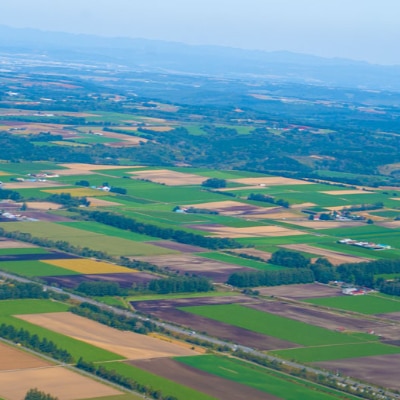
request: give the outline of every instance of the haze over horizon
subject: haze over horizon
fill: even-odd
[[[247,49],[270,51],[287,51],[332,58],[345,58],[387,65],[400,64],[400,55],[397,51],[397,44],[400,38],[400,26],[396,18],[400,13],[400,2],[393,0],[353,0],[349,2],[342,0],[331,1],[322,0],[249,0],[245,2],[222,0],[215,2],[211,0],[194,0],[190,2],[183,0],[156,0],[146,3],[135,0],[58,0],[56,6],[52,0],[15,0],[11,3],[2,5],[0,24],[20,28],[34,28],[46,31],[54,31],[81,34],[90,34],[111,37],[123,37],[153,39],[200,45],[216,45]]]

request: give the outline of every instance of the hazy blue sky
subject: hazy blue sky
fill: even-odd
[[[192,44],[213,44],[270,51],[275,50],[285,50],[331,57],[343,57],[385,64],[400,64],[400,22],[400,0],[6,0],[1,3],[0,16],[0,24],[18,27],[28,27],[77,33],[87,33],[111,36],[124,36],[184,42]]]

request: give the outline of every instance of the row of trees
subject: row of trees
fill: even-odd
[[[183,293],[204,292],[213,291],[214,288],[210,280],[206,279],[208,278],[193,276],[177,276],[163,279],[155,279],[148,282],[137,287],[137,291],[149,291],[155,293],[163,294],[172,293]]]
[[[307,268],[292,268],[276,271],[261,270],[247,271],[242,271],[236,272],[230,275],[227,282],[230,285],[242,288],[243,287],[272,286],[308,283],[314,282],[315,278],[313,272]]]
[[[53,358],[61,361],[65,363],[69,363],[73,362],[73,357],[67,350],[61,349],[52,341],[45,338],[41,338],[36,334],[32,334],[28,331],[22,328],[18,329],[11,325],[3,324],[0,325],[0,337],[1,337],[14,342],[15,343],[19,343],[24,346],[47,355]]]
[[[249,200],[263,202],[281,206],[281,207],[288,208],[290,207],[290,203],[287,201],[283,199],[277,199],[277,201],[274,197],[265,195],[258,193],[251,193],[248,197],[247,199]]]
[[[121,288],[117,282],[97,281],[88,281],[79,283],[75,290],[86,295],[91,296],[122,296],[127,294],[127,291]]]
[[[73,307],[70,310],[72,313],[91,319],[108,326],[122,330],[127,330],[142,334],[147,334],[147,333],[160,330],[155,324],[149,321],[123,315],[117,314],[112,311],[103,309],[95,305],[88,303],[81,303],[79,306]]]
[[[213,249],[235,248],[244,247],[240,243],[232,239],[226,238],[212,238],[180,230],[169,228],[164,228],[156,225],[140,222],[132,218],[108,212],[80,210],[81,214],[87,218],[95,221],[121,229],[131,231],[137,233],[164,239],[170,239],[181,243]]]
[[[36,388],[31,388],[26,394],[24,398],[24,400],[58,400],[58,398],[56,397],[39,390]]]
[[[33,283],[28,283],[20,282],[12,280],[6,280],[4,283],[0,284],[0,299],[14,299],[33,298],[37,299],[48,298],[49,296],[48,292],[43,290],[43,288],[41,285]]]
[[[46,200],[51,202],[55,202],[56,203],[61,204],[66,207],[77,207],[81,205],[85,206],[89,206],[90,205],[90,201],[85,197],[77,197],[73,196],[72,197],[70,193],[61,193],[57,194],[53,194],[49,196]]]

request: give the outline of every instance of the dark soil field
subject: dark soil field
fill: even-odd
[[[332,297],[341,294],[340,288],[336,288],[325,285],[319,284],[309,283],[311,284],[296,284],[288,286],[263,287],[257,288],[261,295],[266,296],[284,297],[294,299],[318,298],[321,297]]]
[[[53,276],[41,277],[41,279],[45,280],[47,284],[51,285],[55,284],[61,287],[70,288],[74,288],[82,282],[115,282],[119,284],[122,288],[130,288],[134,283],[137,284],[149,282],[151,280],[158,279],[154,275],[138,272],[140,273],[131,273],[97,274],[76,275],[60,276]]]
[[[207,394],[221,400],[241,400],[245,399],[258,400],[278,400],[279,398],[269,394],[232,381],[227,380],[182,364],[176,361],[166,358],[132,361],[129,363],[144,370],[163,377]]]
[[[40,221],[53,222],[69,222],[73,221],[72,219],[57,215],[53,214],[47,213],[44,211],[27,211],[23,212],[24,217],[25,216],[36,219]]]
[[[381,386],[396,390],[400,390],[400,385],[398,365],[400,365],[400,354],[389,355],[368,357],[345,359],[334,361],[315,363],[317,366],[337,372],[338,371],[342,375],[356,378]]]
[[[26,254],[4,255],[0,255],[0,262],[3,261],[25,261],[44,260],[67,259],[75,259],[80,258],[80,257],[70,254],[58,252],[52,252],[48,254]]]
[[[182,325],[199,332],[205,332],[210,335],[246,346],[262,350],[272,350],[299,347],[296,344],[283,340],[271,337],[227,324],[196,315],[177,309],[177,307],[219,304],[245,303],[252,300],[241,295],[233,297],[218,297],[169,300],[157,300],[141,302],[131,302],[134,308],[139,311],[146,314],[150,314],[158,318]]]
[[[212,260],[187,254],[179,254],[177,255],[167,255],[143,257],[135,257],[135,259],[148,262],[171,271],[176,271],[183,275],[187,273],[206,277],[217,283],[225,283],[230,275],[234,272],[245,271],[249,271],[250,269],[227,263]]]

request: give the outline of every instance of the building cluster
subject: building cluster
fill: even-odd
[[[389,249],[392,247],[390,245],[382,244],[378,244],[373,242],[359,241],[347,238],[338,241],[338,243],[355,246],[373,250],[384,250]]]

